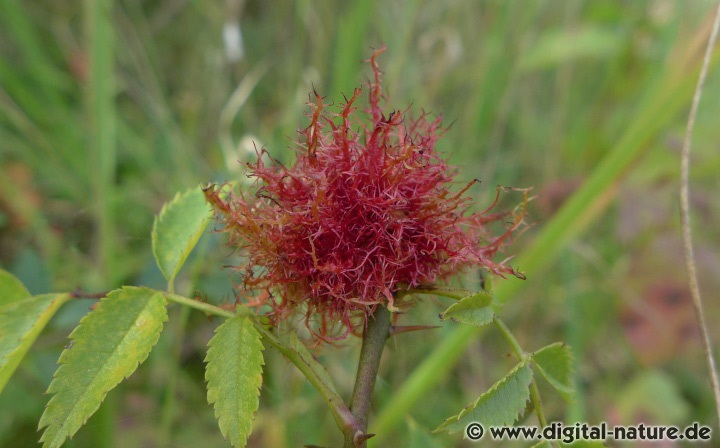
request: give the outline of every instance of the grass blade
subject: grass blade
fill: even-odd
[[[84,4],[85,8],[85,29],[89,58],[89,76],[85,94],[87,119],[90,124],[90,144],[87,149],[89,175],[93,189],[93,208],[97,229],[96,233],[98,265],[103,279],[112,283],[113,272],[117,272],[113,267],[115,256],[115,242],[114,216],[111,203],[114,194],[116,161],[116,121],[115,98],[116,91],[114,71],[114,27],[112,21],[113,2],[109,0],[86,0]]]

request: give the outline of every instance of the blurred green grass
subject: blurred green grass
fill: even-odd
[[[283,162],[292,161],[292,143],[312,86],[336,104],[370,73],[361,61],[384,42],[389,48],[380,60],[390,101],[387,109],[407,107],[441,114],[452,127],[440,143],[463,182],[477,177],[484,182],[472,191],[481,207],[493,198],[496,185],[534,187],[538,197],[530,214],[535,226],[507,251],[520,254],[570,193],[574,192],[633,123],[646,133],[656,124],[654,116],[636,124],[638,115],[661,89],[659,79],[695,64],[712,2],[653,1],[639,2],[407,1],[395,2],[189,2],[175,0],[100,2],[0,1],[0,264],[22,278],[33,293],[75,289],[110,289],[126,283],[164,286],[151,257],[149,236],[153,215],[175,192],[201,182],[240,178],[237,161],[249,159],[252,140]],[[641,145],[647,150],[618,188],[620,195],[560,257],[558,262],[504,307],[505,318],[530,350],[559,339],[572,343],[578,362],[579,399],[567,406],[549,389],[541,391],[551,417],[632,424],[644,419],[660,424],[714,421],[700,350],[686,315],[681,254],[675,249],[678,148],[686,119],[683,107],[662,109],[666,124]],[[192,314],[184,330],[177,312],[149,362],[110,395],[108,405],[67,446],[157,446],[169,377],[175,382],[172,430],[162,446],[225,446],[204,397],[202,358],[215,322]],[[395,446],[463,446],[460,437],[423,435],[477,396],[511,366],[502,341],[489,331],[472,344],[461,361],[385,441]],[[268,349],[267,376],[251,446],[333,445],[340,440],[328,412],[304,379],[277,354]],[[61,312],[0,397],[0,446],[35,446],[35,428],[45,402],[44,395],[65,337],[90,304],[79,301]],[[718,287],[718,173],[720,158],[717,154],[720,74],[710,73],[695,133],[693,168],[695,217],[706,288]],[[432,332],[400,336],[390,343],[375,396],[380,409],[427,354],[453,332],[448,325]],[[201,292],[214,302],[231,298],[231,281],[220,267],[231,262],[219,236],[209,233],[177,283],[179,293]],[[351,340],[340,349],[324,348],[319,356],[349,395],[359,341]],[[229,62],[222,34],[236,23],[242,33],[243,58]],[[434,325],[440,306],[430,299],[402,320]],[[718,304],[710,304],[710,316],[718,318]],[[508,196],[503,204],[510,207],[519,198]],[[478,282],[469,275],[463,282],[472,287]],[[167,367],[179,359],[180,369]]]

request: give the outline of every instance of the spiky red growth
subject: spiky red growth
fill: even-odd
[[[415,120],[402,110],[385,115],[381,109],[382,94],[376,58],[385,48],[374,52],[370,60],[375,78],[369,84],[369,126],[359,119],[355,103],[362,91],[357,88],[337,114],[329,114],[317,92],[309,116],[312,124],[298,132],[301,140],[296,163],[288,168],[278,164],[266,167],[260,152],[256,163],[248,165],[249,176],[257,178],[255,197],[231,193],[225,200],[216,186],[207,187],[205,193],[230,236],[230,244],[247,256],[247,264],[242,270],[244,287],[264,291],[251,304],[258,305],[269,304],[272,308],[271,319],[281,321],[302,305],[309,328],[320,340],[347,336],[358,322],[355,317],[368,318],[378,305],[393,305],[393,294],[401,289],[431,284],[469,266],[483,267],[498,275],[508,274],[519,275],[511,267],[493,262],[491,258],[521,221],[515,218],[511,228],[499,237],[493,237],[484,229],[488,223],[503,219],[508,213],[488,213],[465,214],[469,200],[463,196],[469,185],[457,193],[449,190],[453,175],[435,150],[435,143],[443,131],[440,118],[430,119],[425,113]]]

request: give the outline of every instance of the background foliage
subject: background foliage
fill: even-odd
[[[682,265],[676,197],[679,153],[690,94],[682,93],[657,108],[655,100],[689,78],[686,70],[697,65],[704,44],[712,1],[579,2],[523,1],[379,2],[193,2],[181,0],[68,2],[1,0],[0,5],[0,265],[18,276],[33,294],[75,290],[111,290],[125,283],[163,288],[165,284],[151,253],[150,234],[153,216],[177,192],[206,181],[243,180],[237,160],[248,160],[262,144],[280,161],[292,161],[292,142],[312,86],[336,104],[370,73],[361,61],[384,42],[389,50],[380,59],[391,98],[390,108],[415,107],[442,114],[453,126],[440,143],[463,182],[477,177],[484,183],[472,188],[480,209],[492,199],[496,185],[536,188],[529,219],[536,224],[508,252],[521,253],[562,204],[595,169],[606,153],[622,144],[642,154],[623,178],[603,191],[609,204],[540,276],[531,275],[501,313],[526,348],[534,350],[558,339],[570,343],[578,367],[573,381],[580,393],[567,405],[549,387],[542,391],[550,419],[666,424],[713,423],[713,409]],[[173,306],[158,346],[135,374],[110,393],[98,412],[67,446],[225,446],[206,398],[203,373],[206,346],[219,322]],[[250,446],[298,446],[298,442],[331,445],[338,441],[332,417],[306,380],[273,349],[264,352],[266,376]],[[433,405],[415,405],[388,437],[399,446],[463,446],[459,436],[425,434],[497,381],[513,364],[496,361],[509,351],[497,335],[486,333],[472,343],[460,362],[425,399]],[[0,397],[0,446],[36,446],[38,421],[48,397],[43,396],[68,335],[93,302],[77,299],[64,306],[40,337]],[[718,286],[718,170],[720,76],[716,68],[710,72],[695,132],[692,186],[701,280],[709,298]],[[175,281],[176,291],[218,303],[232,299],[230,272],[221,268],[233,261],[220,236],[208,231]],[[448,322],[439,330],[399,336],[390,342],[377,386],[376,401],[380,410],[428,353],[450,335],[455,326]],[[350,394],[360,340],[352,339],[338,349],[326,348],[315,354],[327,365],[342,395]],[[403,319],[406,323],[435,325],[442,307],[430,299]],[[240,29],[242,52],[234,51],[222,38]],[[476,275],[458,281],[471,289],[479,289]],[[709,301],[709,321],[717,321],[720,307]]]

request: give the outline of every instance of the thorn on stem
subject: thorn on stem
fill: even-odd
[[[375,434],[370,434],[364,433],[361,431],[357,431],[353,437],[353,441],[356,447],[364,446],[365,442],[369,439],[375,436]]]

